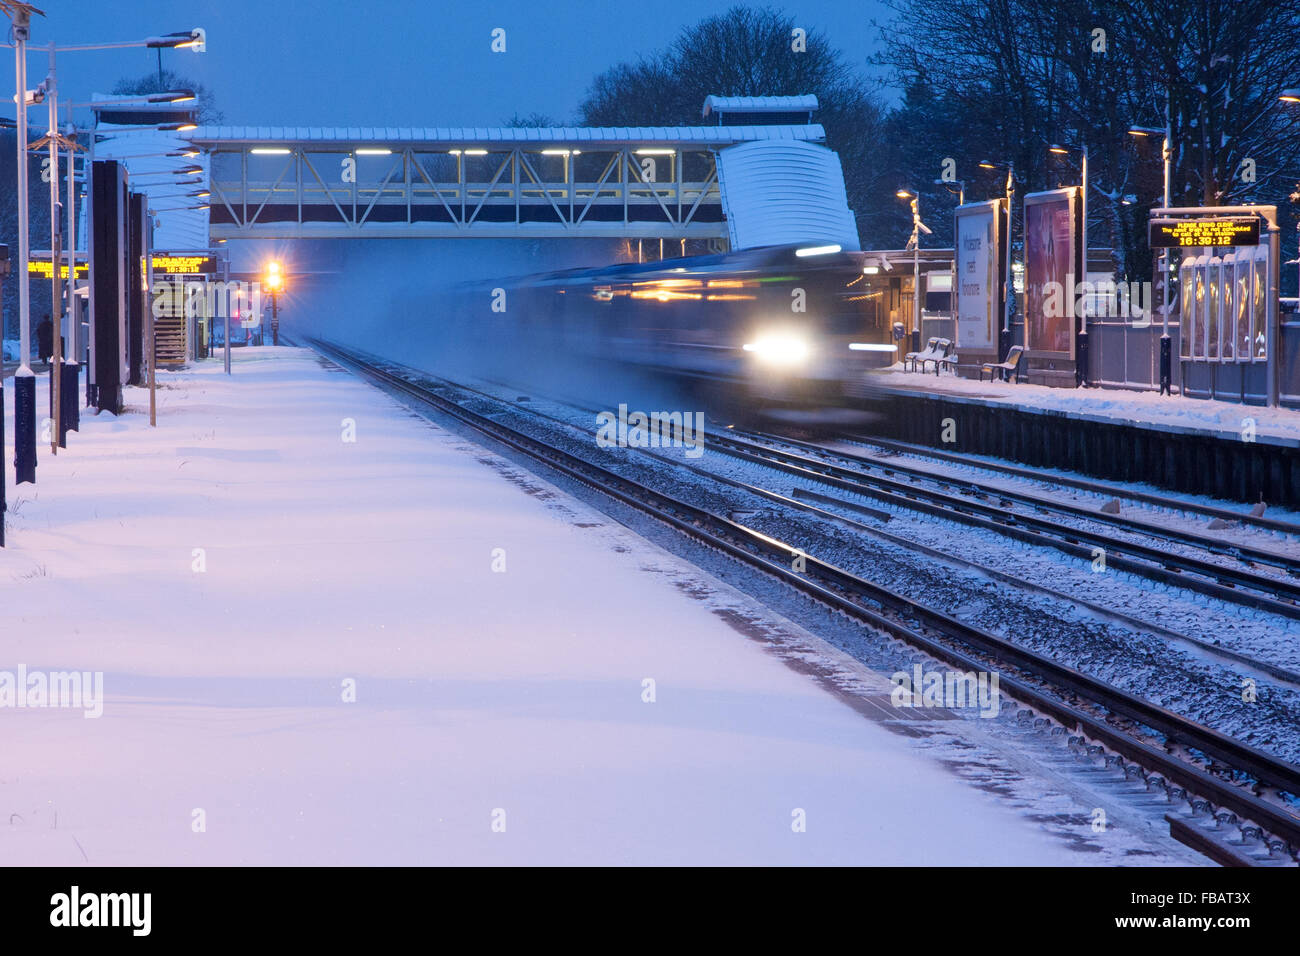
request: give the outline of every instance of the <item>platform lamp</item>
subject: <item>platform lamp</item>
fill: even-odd
[[[73,139],[63,135],[58,128],[57,104],[53,96],[47,96],[50,125],[46,136],[32,143],[28,150],[35,152],[49,150],[49,161],[51,244],[51,305],[57,319],[51,336],[50,387],[51,454],[56,456],[60,447],[66,447],[67,416],[64,405],[67,391],[62,382],[65,362],[63,351],[64,329],[76,285],[75,266],[75,247],[69,250],[68,309],[63,308],[63,288],[60,275],[64,258],[60,222],[62,207],[59,190],[58,159],[60,152],[67,152],[70,166],[75,166],[75,153],[83,148]],[[70,175],[69,188],[75,190],[75,183]],[[71,394],[76,394],[75,385]]]
[[[920,351],[921,320],[919,269],[919,237],[922,232],[928,235],[932,232],[921,220],[919,212],[919,194],[913,189],[902,188],[895,192],[898,198],[909,202],[912,217],[913,227],[908,243],[908,248],[912,249],[914,262],[913,315],[913,327],[911,331],[911,347],[913,351]]]
[[[934,179],[934,185],[943,187],[951,193],[957,195],[959,206],[964,204],[964,196],[965,182],[962,180],[954,180],[950,181],[942,179]]]
[[[1161,256],[1163,283],[1162,335],[1160,341],[1159,364],[1159,394],[1171,394],[1172,366],[1172,351],[1169,330],[1169,313],[1171,305],[1170,286],[1170,272],[1171,258],[1169,248],[1164,248]],[[1164,129],[1132,125],[1127,132],[1131,135],[1139,138],[1162,136],[1163,184],[1163,208],[1169,208],[1171,203],[1171,162],[1172,158],[1171,133],[1166,108],[1166,125]]]
[[[1006,361],[1011,349],[1013,313],[1012,229],[1014,210],[1014,201],[1016,177],[1014,162],[996,162],[986,159],[978,163],[979,168],[987,170],[1006,170],[1005,199],[1007,205],[1005,270],[1002,307],[1004,320],[999,335],[998,360]]]
[[[958,282],[956,246],[957,240],[955,223],[954,226],[954,253],[951,271],[950,303],[954,318],[954,330],[956,327]],[[957,195],[958,207],[965,206],[964,198],[965,180],[955,180],[949,181],[941,178],[934,180],[934,184],[946,189],[949,193]]]
[[[1082,275],[1075,277],[1076,281],[1087,281],[1088,255],[1087,207],[1088,195],[1088,149],[1086,145],[1075,147],[1053,144],[1048,147],[1049,152],[1056,155],[1068,155],[1072,152],[1081,153],[1081,193],[1080,216],[1081,221]],[[1086,297],[1081,304],[1080,328],[1076,335],[1076,387],[1089,387],[1089,347],[1087,313],[1087,302]],[[1074,290],[1066,290],[1072,299]]]
[[[5,493],[4,467],[0,466],[0,547],[4,547],[5,541],[4,535]],[[0,244],[0,291],[2,291],[4,278],[10,274],[9,248],[7,244]],[[0,367],[0,450],[4,445],[4,416],[3,371]],[[16,122],[0,117],[0,128],[16,128]],[[0,331],[2,331],[2,323],[0,323]],[[0,353],[0,361],[4,357]]]
[[[14,406],[16,483],[35,482],[36,456],[35,377],[30,367],[30,305],[27,273],[29,254],[27,148],[27,109],[32,100],[32,94],[27,88],[26,66],[27,44],[30,34],[31,15],[44,13],[30,4],[5,0],[0,6],[11,19],[15,69],[15,83],[17,166],[19,324],[20,336],[19,366],[14,375],[15,401]]]

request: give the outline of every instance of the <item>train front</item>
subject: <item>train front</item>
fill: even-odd
[[[833,246],[809,246],[785,249],[774,255],[753,281],[757,292],[753,304],[736,330],[741,338],[743,377],[748,392],[758,401],[795,406],[839,403],[854,392],[869,371],[893,365],[899,355],[890,320],[889,289],[872,282],[863,254],[844,252]]]

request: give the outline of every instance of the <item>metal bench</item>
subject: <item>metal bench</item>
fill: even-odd
[[[1009,351],[1006,361],[999,363],[984,363],[979,374],[980,382],[985,371],[990,374],[990,382],[995,372],[1000,373],[1002,381],[1007,381],[1009,377],[1014,375],[1014,381],[1018,384],[1019,372],[1019,366],[1024,350],[1023,346],[1013,346]]]
[[[912,371],[916,370],[917,362],[931,357],[935,351],[937,345],[939,341],[939,337],[932,337],[928,339],[925,349],[918,352],[910,352],[905,355],[903,362],[905,370],[910,362],[913,370]]]
[[[950,360],[952,350],[953,344],[951,340],[946,338],[938,338],[934,347],[928,354],[918,355],[917,360],[920,364],[922,373],[926,370],[926,363],[935,362],[935,372],[937,377],[943,362]]]

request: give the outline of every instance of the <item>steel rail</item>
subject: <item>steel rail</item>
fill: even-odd
[[[966,489],[975,494],[995,495],[1033,507],[1112,525],[1137,533],[1165,539],[1250,563],[1264,564],[1300,574],[1300,554],[1294,557],[1268,549],[1227,542],[1189,530],[1174,529],[1126,516],[1106,513],[1028,493],[988,485],[972,479],[943,475],[904,463],[888,462],[803,440],[768,434],[759,435],[747,429],[746,434],[837,457],[886,471],[895,471],[938,483]],[[1086,488],[1086,483],[1073,479],[1066,480],[1024,469],[1001,469],[1016,477],[1078,488],[1117,498],[1126,497],[1177,510],[1192,511],[1226,520],[1244,520],[1254,518],[1222,509],[1186,506],[1145,493],[1129,494],[1126,490],[1105,486]],[[1287,526],[1282,522],[1272,522],[1270,529],[1300,534],[1300,526]],[[954,460],[958,456],[950,456],[942,460],[977,468],[986,467],[980,462]],[[873,439],[853,438],[854,441],[876,443]]]
[[[1258,575],[1058,523],[1042,517],[1018,513],[1002,507],[847,468],[715,432],[709,432],[710,446],[732,456],[892,504],[897,507],[975,526],[1033,544],[1048,546],[1085,560],[1094,559],[1093,547],[1104,551],[1108,565],[1170,585],[1191,589],[1215,598],[1300,620],[1300,584]],[[1001,492],[991,491],[989,497],[998,497]],[[1190,571],[1203,578],[1183,574]]]

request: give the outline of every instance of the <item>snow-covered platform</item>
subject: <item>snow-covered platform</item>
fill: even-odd
[[[0,552],[0,672],[102,672],[102,700],[64,709],[1,706],[0,857],[7,864],[753,863],[1052,864],[1192,862],[1197,858],[1111,816],[1110,830],[1093,832],[1090,798],[1041,762],[1000,751],[975,720],[889,707],[886,679],[514,464],[434,425],[304,349],[238,349],[232,378],[215,362],[163,376],[157,429],[148,428],[143,391],[129,390],[122,418],[86,416],[60,456],[41,453],[38,485],[10,488],[9,547]]]
[[[867,388],[904,396],[917,394],[982,405],[1013,408],[1027,412],[1063,414],[1078,420],[1130,426],[1176,434],[1240,440],[1247,418],[1252,424],[1256,441],[1295,448],[1300,446],[1300,410],[1264,407],[1131,390],[1094,388],[1057,388],[1023,382],[979,381],[960,377],[948,372],[940,374],[906,371],[899,365],[866,376]]]
[[[961,452],[1005,458],[1037,467],[1057,468],[1106,479],[1141,482],[1181,493],[1300,509],[1300,411],[1121,390],[1058,388],[1022,383],[973,381],[948,374],[906,372],[897,367],[866,375],[854,388],[854,399],[875,418],[875,431],[900,440]]]

